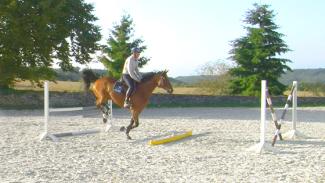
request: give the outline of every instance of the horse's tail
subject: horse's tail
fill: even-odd
[[[82,77],[84,84],[84,91],[88,91],[90,87],[91,83],[92,83],[98,79],[99,77],[90,69],[84,69],[82,72]]]

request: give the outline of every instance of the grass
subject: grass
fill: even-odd
[[[57,81],[56,83],[52,82],[50,82],[49,86],[49,90],[52,91],[71,92],[79,92],[83,91],[83,86],[82,82],[63,81]],[[31,83],[27,81],[17,82],[14,88],[17,90],[24,90],[39,91],[43,91],[43,88],[31,85]]]

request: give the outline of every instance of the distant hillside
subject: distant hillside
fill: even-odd
[[[307,83],[324,83],[325,85],[325,69],[321,68],[319,69],[296,69],[292,71],[294,72],[288,72],[285,74],[280,78],[280,82],[281,82],[286,85],[290,85],[292,82],[296,80],[300,83],[302,82]],[[197,76],[179,76],[175,78],[175,79],[185,83],[189,85],[192,85],[199,82],[203,80],[206,80],[213,79],[213,76],[199,75]]]
[[[213,80],[211,79],[215,78],[215,76],[207,75],[198,75],[196,76],[179,76],[175,78],[177,80],[184,83],[185,84],[190,85],[198,83],[201,81],[206,80]]]
[[[324,68],[320,68],[318,69],[296,69],[292,71],[294,72],[288,72],[281,77],[280,80],[283,84],[291,84],[293,80],[294,81],[298,81],[300,84],[301,82],[308,83],[324,83],[325,85],[325,70]]]
[[[169,82],[170,81],[172,85],[177,86],[184,86],[188,85],[188,84],[182,81],[178,80],[174,78],[169,78]]]

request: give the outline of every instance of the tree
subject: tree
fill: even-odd
[[[277,58],[282,54],[291,51],[282,39],[283,34],[277,32],[278,26],[273,22],[274,14],[273,10],[268,10],[269,6],[267,5],[260,5],[254,4],[254,9],[248,11],[245,18],[244,23],[252,25],[245,27],[247,31],[247,35],[236,40],[232,41],[232,48],[230,52],[231,56],[230,58],[236,63],[236,66],[230,70],[230,74],[234,77],[231,82],[230,88],[233,94],[255,95],[259,95],[260,91],[260,81],[264,79],[268,81],[268,85],[270,93],[278,95],[283,93],[286,87],[278,81],[279,77],[288,70],[291,71],[291,68],[286,65],[290,60],[282,58]]]
[[[107,69],[109,75],[115,78],[120,78],[125,60],[131,54],[131,50],[133,47],[137,47],[143,52],[148,47],[140,45],[145,41],[138,39],[132,39],[134,31],[133,26],[133,21],[130,15],[123,15],[119,23],[120,24],[116,24],[111,32],[108,40],[107,41],[108,46],[103,49],[103,54],[100,59],[100,60]],[[139,57],[139,68],[143,67],[150,59],[145,57]]]
[[[199,73],[203,79],[198,84],[199,88],[211,94],[216,95],[227,95],[230,93],[229,88],[229,82],[231,78],[230,73],[229,75],[229,70],[231,66],[220,60],[217,61],[209,62],[205,64],[201,67],[199,69]]]
[[[29,80],[33,83],[41,84],[41,80],[55,80],[55,72],[51,67],[56,63],[65,71],[73,70],[72,60],[83,65],[91,61],[90,55],[100,48],[97,43],[101,38],[99,27],[94,25],[93,22],[98,19],[92,14],[93,6],[84,2],[83,0],[48,0],[44,1],[26,0],[2,0],[0,6],[0,88],[8,88],[13,85],[16,80]]]

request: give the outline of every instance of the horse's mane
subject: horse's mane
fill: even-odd
[[[146,82],[152,79],[155,75],[160,74],[162,74],[167,71],[157,71],[155,72],[150,72],[142,73],[142,78],[141,82]]]

